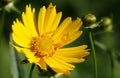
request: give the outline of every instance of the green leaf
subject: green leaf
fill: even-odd
[[[21,62],[23,59],[23,55],[19,53],[13,48],[11,46],[10,50],[11,62],[11,72],[13,77],[11,78],[28,78],[27,75],[26,71],[25,66],[24,64],[21,64]],[[10,42],[13,42],[11,38],[11,35],[10,38]]]

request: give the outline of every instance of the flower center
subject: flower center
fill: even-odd
[[[52,56],[54,54],[55,50],[55,48],[52,41],[50,39],[42,37],[34,37],[31,42],[30,45],[30,47],[31,45],[30,50],[35,53],[35,56],[40,57],[48,56]]]

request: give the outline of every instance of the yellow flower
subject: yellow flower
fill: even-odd
[[[35,9],[31,9],[31,5],[27,5],[26,8],[26,12],[23,12],[22,15],[22,22],[17,19],[17,20],[13,22],[12,28],[13,32],[12,33],[12,37],[16,44],[12,44],[12,46],[25,55],[27,59],[30,63],[34,63],[40,67],[42,69],[47,70],[47,66],[51,67],[52,70],[59,74],[62,74],[69,75],[71,70],[72,70],[76,67],[70,63],[80,63],[84,61],[83,57],[87,56],[89,53],[87,47],[87,45],[83,45],[74,47],[66,48],[64,46],[72,42],[78,38],[82,33],[82,31],[79,31],[80,26],[81,28],[82,22],[80,18],[75,19],[77,20],[72,21],[71,17],[67,17],[61,24],[59,24],[61,19],[62,13],[63,12],[56,12],[56,6],[53,6],[51,2],[46,10],[46,7],[44,6],[41,8],[40,9],[38,17],[38,23],[36,23],[35,13]]]

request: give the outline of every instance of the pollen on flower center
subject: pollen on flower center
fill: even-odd
[[[54,53],[55,52],[55,48],[51,40],[47,38],[41,37],[36,37],[32,38],[32,40],[30,44],[30,50],[35,53],[35,56],[40,57],[48,56],[52,56]]]

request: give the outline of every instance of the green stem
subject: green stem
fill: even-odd
[[[32,78],[33,68],[34,70],[35,64],[32,64],[29,76],[29,78]]]
[[[4,9],[1,17],[1,18],[0,22],[1,20],[0,25],[0,36],[2,36],[4,24],[5,16],[5,11]]]
[[[94,64],[94,69],[95,75],[94,73],[94,78],[97,78],[98,77],[97,66],[97,60],[95,50],[93,39],[91,30],[89,33],[89,36],[90,40],[92,51]]]
[[[105,33],[107,34],[107,39],[109,47],[109,52],[111,63],[111,78],[114,78],[114,58],[115,54],[113,53],[115,53],[113,47],[112,40],[110,32]]]

